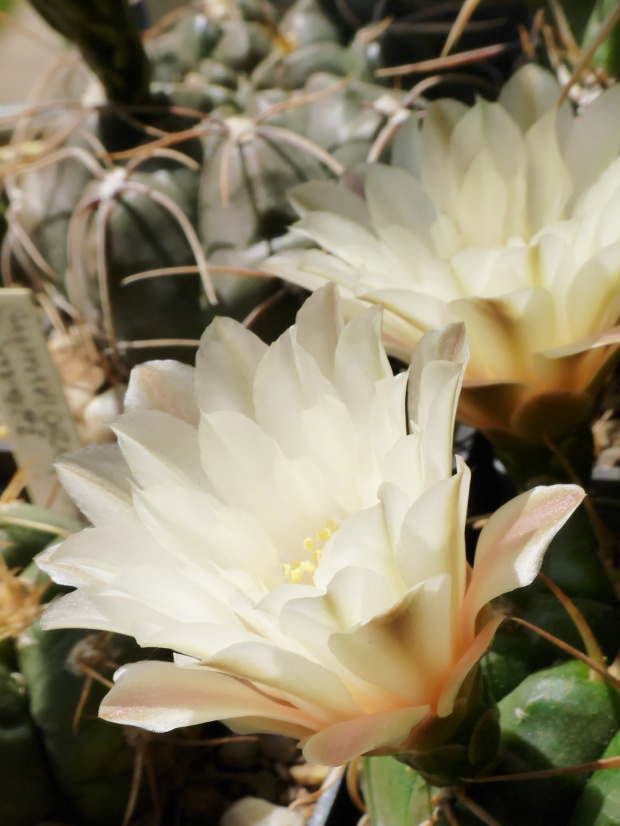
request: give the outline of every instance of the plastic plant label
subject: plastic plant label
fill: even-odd
[[[27,490],[33,503],[72,516],[76,514],[75,506],[59,485],[53,466],[54,460],[63,453],[78,449],[81,445],[75,424],[67,404],[55,366],[48,351],[40,320],[29,289],[19,288],[0,288],[0,412],[8,429],[10,444],[19,467],[23,468],[27,476]]]

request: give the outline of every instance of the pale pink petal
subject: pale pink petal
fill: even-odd
[[[151,731],[161,732],[194,724],[230,718],[253,716],[262,718],[268,731],[270,719],[287,722],[312,730],[316,722],[306,714],[293,706],[275,701],[252,687],[230,676],[202,667],[179,667],[173,664],[153,661],[144,661],[121,668],[115,675],[115,685],[104,699],[100,707],[100,716],[105,719],[126,725],[136,725]]]
[[[552,539],[583,499],[585,495],[583,489],[575,485],[556,485],[548,487],[537,487],[511,500],[492,515],[482,530],[478,541],[472,577],[463,603],[462,620],[465,635],[473,635],[477,615],[481,608],[496,597],[532,582],[539,570],[545,550]]]
[[[254,734],[262,732],[281,735],[292,738],[299,741],[304,739],[311,733],[308,728],[296,723],[279,720],[248,716],[248,717],[225,718],[220,721],[232,731],[239,734]]]
[[[485,654],[493,639],[494,634],[505,617],[499,615],[487,622],[461,657],[451,671],[437,703],[436,714],[440,717],[448,716],[452,712],[456,698],[463,682],[471,670]]]
[[[429,706],[419,706],[380,712],[359,717],[327,727],[308,739],[303,746],[304,757],[310,762],[331,766],[341,765],[359,756],[377,749],[389,749],[397,746],[405,740],[413,727],[419,723],[430,711]]]

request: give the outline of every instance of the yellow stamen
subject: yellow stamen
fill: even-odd
[[[293,583],[297,584],[301,582],[305,574],[313,574],[322,556],[323,550],[322,545],[329,540],[339,527],[332,519],[328,519],[324,528],[317,532],[316,537],[321,546],[317,547],[315,539],[311,537],[306,537],[303,541],[303,548],[306,553],[311,555],[311,559],[295,560],[292,564],[284,563],[283,566],[285,577]]]

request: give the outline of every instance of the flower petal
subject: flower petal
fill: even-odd
[[[194,368],[172,360],[160,360],[138,365],[132,370],[124,402],[125,410],[156,410],[167,413],[185,421],[194,427],[198,427],[199,413],[194,393]]]
[[[415,586],[404,598],[384,613],[373,618],[350,631],[333,634],[329,641],[330,649],[340,661],[355,674],[370,683],[381,686],[412,705],[435,704],[441,690],[442,680],[452,663],[452,646],[450,609],[452,581],[449,573],[443,573]]]
[[[173,558],[209,571],[225,572],[237,568],[247,572],[248,580],[261,581],[274,585],[282,581],[274,546],[261,524],[245,511],[223,506],[216,498],[203,492],[180,486],[165,485],[152,487],[145,491],[135,492],[134,501],[137,515],[151,537],[151,542],[166,550]]]
[[[285,454],[292,457],[306,453],[304,441],[300,440],[302,412],[314,405],[319,395],[326,394],[335,395],[333,388],[310,353],[298,342],[292,330],[288,330],[271,346],[258,367],[253,389],[257,422],[265,432],[271,435]]]
[[[204,414],[219,410],[232,410],[240,412],[250,417],[254,417],[254,407],[252,390],[256,370],[267,349],[266,345],[254,334],[235,321],[224,317],[218,317],[209,325],[202,338],[196,360],[195,387],[198,406]]]
[[[37,565],[59,584],[85,587],[104,584],[108,582],[129,564],[174,565],[173,561],[155,544],[139,523],[134,521],[123,522],[122,526],[112,525],[87,529],[69,537],[61,543],[45,550],[36,557]]]
[[[168,663],[151,661],[137,663],[119,669],[115,675],[115,684],[102,702],[99,714],[104,719],[127,725],[136,725],[151,731],[162,732],[175,728],[211,721],[252,715],[262,718],[268,731],[270,719],[296,724],[299,729],[313,730],[316,724],[307,714],[289,705],[273,700],[233,677],[201,667],[181,667]]]
[[[553,108],[559,99],[561,88],[556,79],[551,73],[534,63],[528,63],[513,75],[503,86],[498,101],[503,108],[510,114],[517,123],[520,129],[524,133],[545,114]]]
[[[330,670],[296,653],[262,642],[246,642],[233,645],[212,656],[207,663],[209,667],[251,682],[275,692],[276,696],[284,698],[288,695],[293,698],[296,706],[327,723],[359,714],[360,710],[352,700],[342,680]]]
[[[458,398],[469,354],[465,338],[464,325],[454,324],[442,330],[432,331],[424,336],[412,357],[407,390],[407,412],[409,419],[421,432],[421,450],[424,473],[424,483],[426,487],[450,476],[452,465],[452,441]]]
[[[310,238],[330,252],[337,255],[351,266],[382,272],[385,268],[396,264],[394,257],[380,242],[376,236],[351,220],[325,212],[312,212],[293,225],[292,229],[296,232]]]
[[[428,705],[410,708],[403,708],[370,714],[332,725],[320,731],[308,739],[303,746],[303,754],[307,761],[324,765],[342,765],[358,756],[371,752],[376,749],[389,751],[392,746],[396,752],[398,744],[405,741],[411,729],[421,721],[430,711]]]
[[[122,454],[137,482],[145,487],[155,484],[177,483],[186,485],[192,488],[198,487],[207,488],[208,483],[200,462],[200,453],[196,450],[197,430],[185,421],[158,410],[129,411],[120,417],[110,426],[117,435]]]
[[[297,343],[312,356],[326,378],[331,381],[333,371],[335,350],[343,327],[342,311],[338,297],[337,288],[331,284],[327,284],[308,298],[303,305],[297,315],[296,324],[296,335]]]
[[[350,412],[354,422],[360,426],[367,425],[369,410],[375,396],[376,383],[393,375],[391,368],[381,341],[381,311],[377,308],[372,308],[361,315],[351,320],[345,327],[339,339],[335,352],[334,385]]]
[[[362,198],[341,184],[330,181],[315,180],[295,186],[288,190],[287,196],[300,215],[304,215],[310,212],[321,211],[328,211],[350,220],[362,226],[371,231],[372,227],[366,203]]]
[[[81,510],[91,522],[97,525],[117,522],[134,518],[131,506],[130,471],[117,445],[95,445],[75,453],[66,454],[55,463],[56,472],[63,486]]]
[[[499,616],[493,618],[485,624],[453,668],[438,700],[436,713],[440,717],[446,717],[452,712],[456,698],[463,682],[471,670],[484,655],[491,644],[495,633],[505,617]]]
[[[587,188],[594,183],[603,171],[618,155],[620,148],[620,87],[616,86],[609,89],[589,104],[575,121],[566,146],[566,161],[574,181],[574,200]]]
[[[482,530],[478,541],[472,577],[467,590],[462,609],[462,621],[465,634],[473,634],[478,612],[491,600],[514,589],[531,583],[537,574],[548,544],[584,498],[585,492],[577,485],[555,485],[548,487],[537,487],[511,500],[492,515]]]
[[[466,553],[464,536],[470,477],[470,470],[459,457],[457,473],[449,479],[438,482],[421,495],[410,508],[403,521],[397,551],[399,569],[408,589],[419,583],[449,571],[452,577],[451,606],[451,637],[457,639],[460,619],[460,608],[465,590],[466,570]]]

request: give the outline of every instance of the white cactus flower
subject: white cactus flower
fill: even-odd
[[[270,258],[265,269],[310,289],[334,280],[358,313],[360,301],[385,305],[384,340],[388,352],[407,361],[416,342],[426,331],[458,321],[465,321],[471,352],[458,417],[473,426],[555,439],[588,419],[594,397],[620,341],[620,233],[620,86],[611,87],[576,117],[567,103],[557,110],[560,88],[551,74],[535,65],[526,65],[506,84],[496,104],[480,100],[471,108],[449,98],[432,102],[420,127],[412,118],[398,136],[393,156],[407,169],[376,164],[367,167],[361,196],[336,183],[310,183],[293,189],[293,200],[303,216],[293,229],[317,243],[322,250],[294,251]]]
[[[113,425],[120,445],[92,447],[64,460],[58,469],[64,485],[94,525],[39,556],[39,565],[58,581],[78,588],[46,609],[44,626],[97,628],[133,635],[141,645],[173,649],[176,662],[143,661],[120,669],[100,711],[103,718],[159,731],[220,718],[235,731],[269,731],[299,737],[308,760],[333,766],[370,751],[396,752],[415,744],[416,727],[434,716],[449,716],[464,679],[484,653],[500,620],[488,604],[494,597],[533,581],[548,542],[582,499],[583,491],[574,485],[535,488],[494,513],[481,533],[473,571],[466,564],[464,538],[469,471],[460,459],[452,475],[452,429],[465,356],[462,324],[427,335],[416,349],[409,374],[393,375],[381,344],[380,311],[374,307],[343,326],[336,287],[318,290],[301,309],[296,324],[269,348],[235,321],[219,317],[204,333],[195,369],[173,362],[153,362],[134,369],[126,398],[128,411]]]

